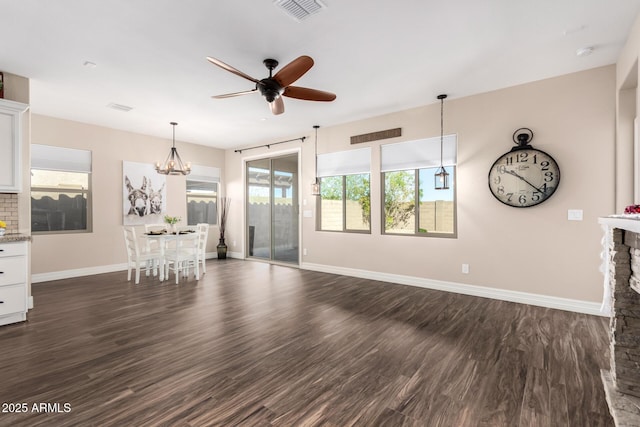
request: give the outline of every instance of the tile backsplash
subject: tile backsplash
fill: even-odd
[[[0,220],[6,222],[7,226],[7,233],[18,233],[18,195],[14,193],[0,193]]]

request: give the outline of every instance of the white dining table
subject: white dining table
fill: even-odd
[[[151,232],[142,234],[142,237],[151,241],[157,241],[160,252],[160,265],[159,280],[162,281],[165,279],[165,258],[167,251],[169,242],[175,242],[174,248],[170,248],[172,251],[175,247],[176,254],[180,247],[180,242],[184,241],[197,240],[198,234],[195,230],[194,232],[164,233],[157,233]]]

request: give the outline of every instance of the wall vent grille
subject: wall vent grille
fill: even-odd
[[[387,139],[401,136],[402,134],[401,128],[390,129],[371,133],[354,136],[351,137],[351,145],[356,144],[370,142],[383,139]]]
[[[311,15],[317,13],[326,8],[324,4],[318,0],[274,0],[274,4],[295,20],[299,22],[305,19]]]
[[[127,112],[131,111],[134,108],[124,105],[115,103],[111,103],[106,106],[109,108],[120,111]]]

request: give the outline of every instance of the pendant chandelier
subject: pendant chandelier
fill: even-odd
[[[318,167],[317,164],[317,136],[319,125],[314,125],[313,127],[315,130],[315,143],[314,147],[315,167],[315,180],[312,186],[311,194],[314,196],[319,196],[320,194],[320,183],[317,174]]]
[[[440,150],[440,166],[436,174],[434,174],[435,186],[435,190],[444,190],[449,189],[449,175],[443,166],[443,108],[444,100],[448,96],[445,94],[437,95],[437,99],[439,99],[441,104],[441,121]]]
[[[170,152],[164,163],[161,166],[160,162],[156,162],[155,166],[157,173],[165,175],[188,175],[191,171],[191,167],[190,162],[184,163],[180,157],[175,146],[175,126],[179,123],[173,122],[169,122],[173,127],[173,144]]]

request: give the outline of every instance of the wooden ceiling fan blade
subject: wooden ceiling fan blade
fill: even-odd
[[[269,104],[271,111],[274,115],[278,115],[283,113],[284,111],[284,104],[283,100],[281,96],[278,96],[273,102],[269,103]]]
[[[257,89],[251,89],[253,90],[249,90],[240,92],[225,94],[217,95],[211,97],[215,99],[220,99],[233,97],[240,96],[252,93],[257,92]]]
[[[211,57],[206,57],[207,60],[213,64],[230,72],[246,79],[255,83],[260,81],[256,79],[231,66],[215,58]]]
[[[288,86],[284,91],[282,95],[293,98],[305,100],[330,102],[336,99],[336,95],[332,93],[324,91],[314,89],[292,86]]]
[[[312,58],[308,56],[300,56],[279,70],[273,77],[282,87],[286,87],[293,83],[308,71],[314,64],[314,62]]]

